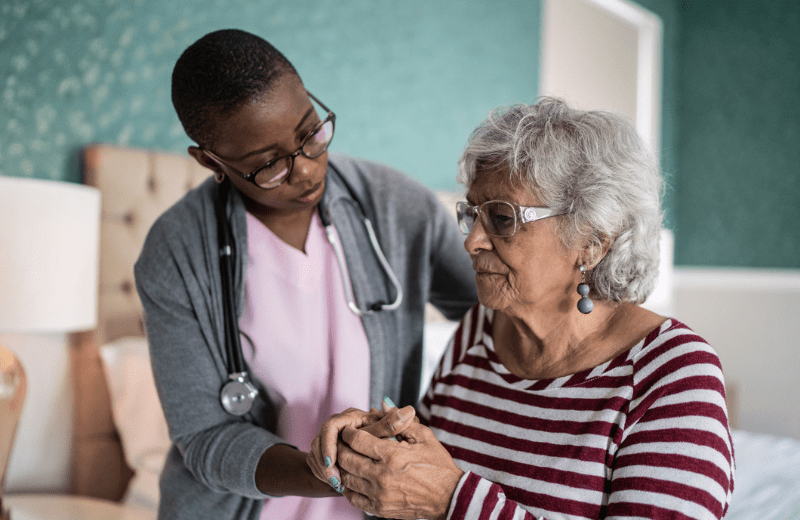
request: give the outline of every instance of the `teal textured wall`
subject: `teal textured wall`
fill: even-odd
[[[337,133],[331,148],[384,162],[404,170],[431,187],[455,189],[456,161],[471,130],[495,105],[534,99],[538,86],[541,9],[540,0],[491,0],[449,1],[405,0],[401,2],[359,0],[286,2],[279,0],[3,0],[0,4],[0,174],[55,179],[78,182],[77,155],[80,148],[91,141],[182,152],[190,143],[173,112],[170,99],[170,74],[175,61],[185,47],[209,31],[234,26],[266,37],[294,63],[309,89],[337,113]]]
[[[677,171],[676,200],[676,263],[683,265],[800,268],[800,91],[800,1],[770,1],[747,0],[734,2],[678,1],[680,30],[679,49]]]
[[[661,118],[659,159],[665,189],[662,204],[665,216],[664,226],[670,229],[674,229],[676,220],[676,206],[677,162],[678,158],[676,149],[677,133],[677,70],[679,27],[677,3],[672,0],[633,0],[639,5],[655,14],[662,20],[662,63],[661,78],[662,82],[661,101],[662,109]]]
[[[183,48],[207,32],[224,27],[244,28],[268,38],[294,62],[310,90],[337,112],[337,132],[332,148],[398,166],[431,187],[454,189],[457,158],[471,129],[496,105],[534,99],[538,84],[541,2],[537,0],[406,1],[396,2],[365,0],[286,2],[278,0],[198,0],[191,2],[149,0],[1,0],[0,5],[0,174],[78,181],[77,151],[89,141],[183,152],[189,143],[173,112],[168,92],[171,68]],[[664,24],[661,163],[667,187],[664,205],[668,226],[675,230],[677,265],[800,268],[800,145],[800,2],[787,0],[723,2],[691,0],[636,0],[660,16]]]

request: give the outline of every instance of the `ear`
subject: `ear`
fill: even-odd
[[[585,265],[588,271],[597,266],[607,254],[613,242],[613,240],[609,237],[594,237],[591,241],[583,247],[578,257],[579,265]]]
[[[194,146],[189,146],[187,150],[190,155],[202,166],[211,170],[216,173],[224,173],[219,165],[203,152],[203,150],[198,147]]]

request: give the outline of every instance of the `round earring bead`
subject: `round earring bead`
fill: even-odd
[[[590,288],[588,284],[584,283],[580,283],[577,287],[577,293],[584,297],[588,295],[590,291]]]
[[[578,302],[577,306],[579,311],[584,314],[587,314],[591,312],[593,308],[593,301],[590,299],[584,296]]]

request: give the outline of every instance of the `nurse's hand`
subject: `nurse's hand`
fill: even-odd
[[[328,483],[339,492],[343,491],[340,473],[337,464],[337,443],[342,430],[346,427],[354,428],[379,438],[394,437],[415,421],[415,410],[411,405],[399,410],[386,398],[382,404],[383,411],[372,408],[368,413],[355,408],[351,408],[333,416],[323,424],[317,436],[313,439],[306,461],[313,474],[319,479]]]
[[[343,430],[338,453],[345,496],[352,505],[368,513],[381,517],[401,519],[445,519],[457,486],[464,473],[429,428],[418,423],[413,423],[403,431],[400,443],[379,439],[363,431],[348,426]]]

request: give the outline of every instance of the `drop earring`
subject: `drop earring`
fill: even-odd
[[[586,269],[585,265],[580,265],[581,277],[581,282],[577,288],[577,292],[581,295],[581,299],[577,302],[577,307],[580,312],[584,314],[590,313],[593,309],[593,301],[587,296],[590,291],[589,285],[585,283],[585,277]]]
[[[221,172],[215,172],[214,174],[214,178],[217,183],[220,184],[224,181],[225,177],[225,174]]]

